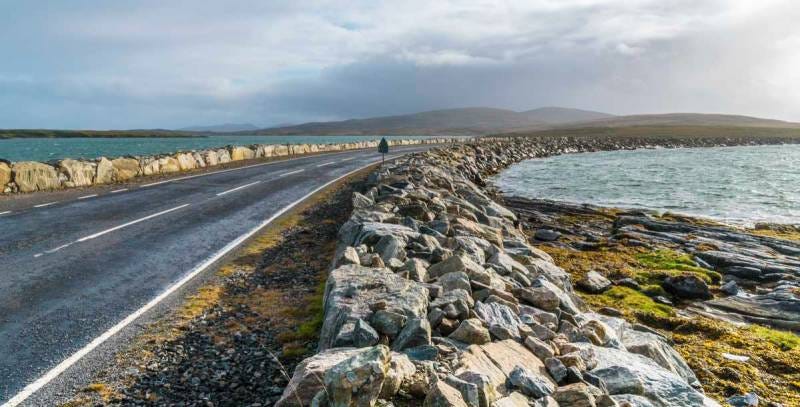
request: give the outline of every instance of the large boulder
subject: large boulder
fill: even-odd
[[[79,187],[92,185],[94,182],[96,170],[93,164],[89,162],[78,161],[71,159],[66,159],[59,162],[59,168],[61,172],[67,175],[67,181],[65,182],[65,186],[70,187]]]
[[[46,164],[35,162],[17,162],[12,164],[11,169],[14,181],[18,187],[20,192],[30,192],[57,189],[63,185],[55,168]]]
[[[676,297],[683,299],[708,299],[712,297],[708,285],[702,280],[696,276],[692,275],[682,275],[680,276],[671,276],[666,278],[662,285],[665,290]]]
[[[117,181],[125,181],[134,178],[140,174],[140,170],[139,163],[136,159],[130,158],[117,158],[111,161],[112,165],[116,173]]]
[[[399,314],[409,319],[416,318],[424,319],[427,313],[428,299],[428,290],[420,284],[397,275],[387,269],[366,267],[352,264],[339,267],[330,272],[327,282],[324,302],[325,318],[321,332],[319,344],[320,350],[328,349],[335,343],[344,346],[337,338],[346,323],[360,319],[369,321],[373,313],[378,310]]]
[[[301,407],[310,405],[311,401],[318,392],[323,389],[323,384],[321,379],[327,371],[339,363],[357,354],[360,350],[352,348],[336,348],[319,353],[304,360],[296,366],[294,373],[290,381],[287,385],[280,400],[276,403],[275,407]]]
[[[116,179],[116,172],[113,165],[111,161],[104,157],[101,157],[98,161],[96,169],[95,184],[104,184],[113,183]]]
[[[324,374],[325,389],[321,392],[327,397],[328,407],[372,406],[378,398],[390,368],[391,355],[389,349],[383,345],[378,345],[374,347],[358,349],[357,353],[335,365]]]
[[[174,155],[176,160],[177,160],[179,167],[181,171],[186,171],[191,170],[197,168],[197,163],[194,157],[191,153],[179,153]]]
[[[156,175],[160,173],[160,163],[159,159],[152,157],[144,157],[139,160],[139,167],[140,165],[142,175],[147,176]]]
[[[4,161],[0,161],[0,193],[2,193],[7,184],[11,181],[12,177],[11,174],[11,167],[8,163]]]
[[[249,148],[240,146],[236,146],[231,148],[230,155],[231,161],[235,161],[251,159],[255,158],[255,152]]]
[[[164,174],[179,172],[181,169],[180,164],[176,158],[172,157],[163,157],[158,160],[159,166],[159,173]]]
[[[594,352],[598,365],[593,369],[599,371],[603,376],[618,382],[614,386],[620,385],[615,390],[623,389],[635,394],[640,393],[651,401],[653,405],[666,407],[671,406],[702,406],[706,401],[704,395],[689,384],[685,379],[673,372],[664,368],[651,359],[640,355],[611,348],[600,347],[588,344],[581,344],[582,348],[590,347]]]

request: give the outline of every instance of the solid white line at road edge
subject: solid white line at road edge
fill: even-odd
[[[246,188],[250,186],[255,185],[261,182],[262,181],[257,181],[237,187],[220,193],[217,193],[216,196],[220,196],[225,195],[232,192]]]
[[[76,352],[30,384],[0,407],[13,407],[17,406],[100,345],[148,311],[195,277],[246,240],[280,216],[295,206],[326,187],[371,165],[369,164],[349,172],[320,186],[282,209],[243,235],[228,244],[213,255],[191,270],[181,279],[169,287],[159,295]]]

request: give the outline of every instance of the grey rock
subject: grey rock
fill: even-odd
[[[640,395],[644,394],[644,385],[642,381],[635,372],[624,366],[611,366],[611,367],[593,370],[592,374],[598,377],[604,381],[609,394],[615,395],[618,394],[636,394]]]
[[[469,344],[482,344],[492,341],[489,332],[481,323],[479,319],[466,319],[460,323],[457,329],[451,333],[448,337],[461,342]]]
[[[444,381],[451,386],[460,392],[464,401],[465,401],[468,406],[473,407],[480,407],[480,395],[477,385],[461,379],[451,374],[445,377]]]
[[[328,405],[332,407],[342,407],[354,405],[372,405],[379,395],[389,369],[390,351],[386,346],[378,345],[374,347],[360,349],[352,356],[340,362],[326,372],[323,379],[328,400]]]
[[[326,286],[324,320],[319,343],[320,351],[331,347],[344,322],[360,319],[369,320],[373,328],[382,333],[383,327],[370,318],[373,312],[370,308],[371,304],[382,302],[386,304],[386,310],[408,317],[423,317],[427,314],[428,302],[428,290],[417,283],[398,276],[386,269],[367,268],[355,265],[347,265],[336,268],[330,272]]]
[[[477,390],[478,394],[478,403],[479,407],[489,407],[493,400],[497,399],[498,395],[491,381],[487,375],[474,371],[468,370],[459,373],[457,377],[466,382],[473,384]]]
[[[329,370],[334,366],[358,353],[359,349],[349,348],[336,348],[324,351],[310,357],[298,364],[291,379],[284,390],[281,399],[276,403],[276,407],[302,407],[310,404],[315,395],[323,389],[323,384],[320,378],[324,376],[325,372]]]
[[[567,368],[561,360],[557,358],[547,358],[544,362],[547,370],[550,375],[557,383],[561,383],[567,376],[568,373]]]
[[[438,278],[438,284],[441,285],[444,291],[449,291],[461,289],[471,293],[471,287],[469,279],[466,273],[462,272],[451,272],[443,275]]]
[[[426,318],[413,318],[408,321],[395,340],[392,346],[393,350],[399,351],[407,348],[428,345],[431,343],[431,328],[430,324]]]
[[[609,289],[612,285],[611,281],[601,274],[593,270],[588,272],[586,276],[577,282],[578,287],[589,293],[598,294],[603,292]]]
[[[516,388],[526,395],[535,398],[540,398],[551,395],[555,390],[555,386],[548,380],[540,376],[521,366],[516,366],[512,371],[509,377],[509,382]]]
[[[595,394],[599,395],[599,391],[584,383],[576,383],[562,386],[561,386],[556,390],[553,396],[560,406],[581,407],[596,407],[596,401]]]
[[[665,290],[676,297],[684,299],[708,299],[712,297],[708,286],[703,280],[693,275],[682,275],[680,276],[672,276],[668,277],[663,281],[662,285]]]
[[[554,241],[559,239],[561,235],[559,232],[547,229],[537,229],[534,234],[534,238],[541,241]]]
[[[755,407],[759,405],[759,396],[755,393],[746,393],[748,394],[732,396],[726,400],[732,407]]]
[[[361,319],[357,319],[355,325],[353,332],[353,344],[357,347],[365,347],[372,346],[378,343],[379,339],[378,333],[368,323]]]
[[[372,316],[370,321],[372,325],[378,332],[391,337],[396,337],[406,324],[408,317],[400,313],[384,310],[377,310]]]
[[[423,403],[423,407],[469,407],[458,390],[449,385],[441,379],[434,384],[428,393]]]
[[[720,288],[721,291],[729,295],[735,295],[738,293],[739,289],[738,285],[735,280],[730,280],[722,285]]]
[[[555,353],[553,347],[547,343],[532,336],[528,336],[524,341],[525,346],[533,352],[539,359],[544,360],[554,357]]]

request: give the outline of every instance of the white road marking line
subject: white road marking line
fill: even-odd
[[[285,173],[279,175],[279,177],[282,177],[294,174],[300,173],[306,170],[302,169],[301,169],[299,170],[293,171]]]
[[[69,243],[65,244],[53,249],[45,251],[44,253],[49,254],[50,254],[65,248],[70,246],[74,243]]]
[[[34,208],[39,208],[48,206],[53,205],[59,202],[57,201],[53,202],[51,202],[43,204],[35,205]]]
[[[10,213],[13,211],[3,211],[5,212],[0,212],[0,215],[5,215]]]
[[[357,157],[351,157],[349,158],[341,159],[340,162],[343,162],[355,159]]]
[[[90,195],[83,196],[76,198],[79,200],[87,199],[91,198],[96,197],[99,195],[97,194],[92,194]]]
[[[300,157],[268,162],[223,170],[200,174],[182,177],[146,184],[141,185],[138,187],[143,188],[168,183],[178,181],[228,172],[263,166],[283,163],[293,161],[319,157],[316,155],[309,155],[311,156]],[[334,153],[328,153],[324,156],[336,156],[351,153],[359,150],[352,150],[354,151],[349,151]]]
[[[153,214],[147,216],[112,228],[78,239],[75,243],[91,240],[111,232],[133,225],[165,214],[184,208],[191,204],[185,204],[176,207]]]
[[[256,184],[260,183],[262,181],[257,181],[237,187],[220,193],[217,193],[216,196],[220,196],[243,189]]]
[[[117,193],[129,190],[126,188],[122,188],[124,189],[121,189],[110,191],[111,194]]]
[[[322,164],[318,164],[317,167],[321,167],[331,165],[336,163],[335,161],[331,161],[331,162],[324,163]]]
[[[38,253],[33,256],[36,258],[41,257],[44,253]]]
[[[328,182],[317,188],[280,210],[275,214],[252,229],[226,245],[222,249],[188,272],[185,276],[149,302],[96,338],[33,382],[29,384],[21,391],[3,405],[2,407],[16,407],[25,400],[69,368],[93,350],[155,306],[181,287],[260,230],[301,202],[323,189],[369,166],[365,165]]]

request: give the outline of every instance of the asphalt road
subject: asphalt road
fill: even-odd
[[[287,207],[328,183],[366,165],[380,161],[380,154],[374,151],[353,151],[312,156],[171,179],[155,183],[108,189],[53,203],[34,201],[26,208],[23,200],[7,201],[0,201],[0,404],[39,388],[25,387],[36,381],[45,389],[49,380],[69,367],[70,360],[90,352],[99,337],[113,335],[127,317],[132,323],[142,310],[190,277],[203,272],[230,249]],[[431,147],[396,148],[387,158]]]

